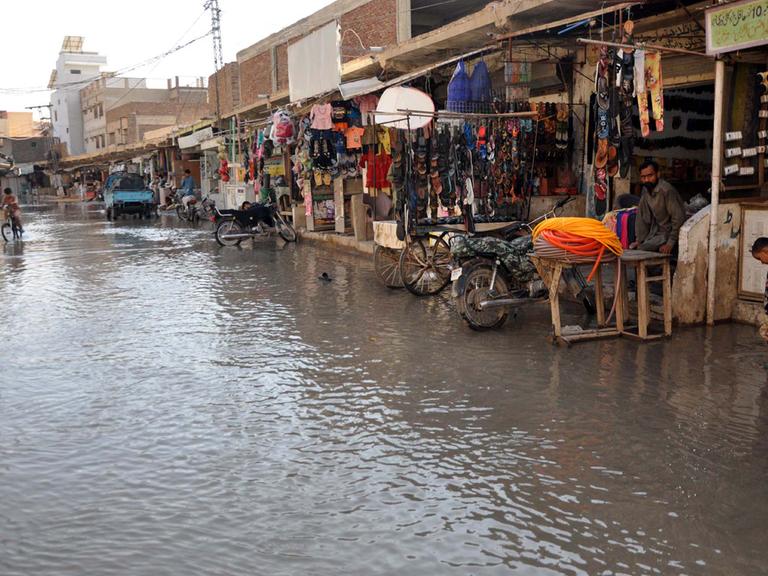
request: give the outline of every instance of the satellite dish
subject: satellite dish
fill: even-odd
[[[427,115],[435,112],[435,106],[431,96],[417,89],[406,87],[389,87],[381,96],[375,114],[375,120],[377,124],[381,124],[385,126],[403,130],[414,130],[422,128],[431,122],[433,118]],[[413,115],[409,116],[401,111],[404,110],[416,111],[426,113],[417,116]]]

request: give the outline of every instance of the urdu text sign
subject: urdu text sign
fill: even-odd
[[[768,0],[746,0],[706,10],[706,20],[707,54],[717,54],[768,44]]]

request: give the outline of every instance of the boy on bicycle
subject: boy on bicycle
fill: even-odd
[[[11,188],[6,187],[1,201],[0,202],[0,207],[2,207],[4,211],[9,211],[18,229],[23,232],[21,216],[21,210],[18,201]]]

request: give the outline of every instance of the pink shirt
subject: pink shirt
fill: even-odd
[[[362,122],[363,126],[368,125],[368,119],[367,114],[370,112],[374,112],[378,106],[379,98],[374,95],[370,94],[357,98],[358,107],[362,116]]]
[[[319,130],[330,130],[334,127],[331,119],[332,107],[330,103],[323,105],[317,105],[313,106],[310,114],[311,122],[312,120],[311,128]]]

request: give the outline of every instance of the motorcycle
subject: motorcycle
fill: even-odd
[[[296,242],[298,238],[297,234],[292,225],[285,220],[275,203],[260,205],[269,212],[263,216],[269,216],[274,224],[270,226],[266,221],[266,217],[256,217],[248,211],[238,210],[219,210],[213,207],[214,212],[210,219],[216,224],[215,235],[216,241],[222,246],[237,246],[245,239],[263,236],[270,236],[276,231],[285,242]]]
[[[528,256],[533,251],[532,230],[538,222],[555,216],[573,197],[567,197],[557,203],[551,211],[528,223],[521,222],[505,229],[505,238],[472,236],[455,236],[451,242],[451,253],[455,264],[452,270],[452,294],[458,311],[464,321],[474,330],[487,330],[501,327],[507,320],[509,311],[525,305],[547,300],[548,292],[535,267]],[[587,293],[587,282],[577,269],[564,271],[563,275],[569,289],[583,304],[589,313],[593,313],[596,309],[591,295]]]

